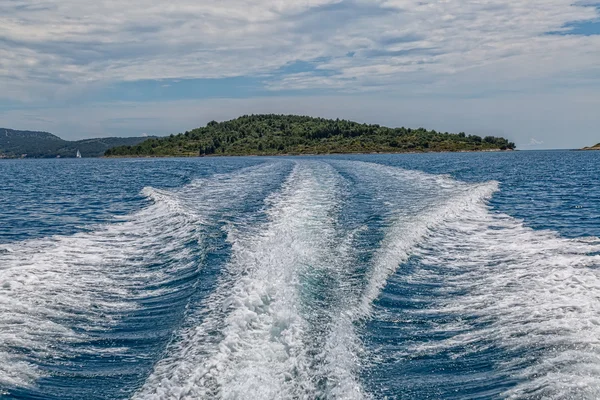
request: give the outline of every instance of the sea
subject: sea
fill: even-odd
[[[600,152],[566,151],[515,151],[509,152],[349,155],[298,157],[257,157],[0,160],[0,399],[599,399],[600,395]]]

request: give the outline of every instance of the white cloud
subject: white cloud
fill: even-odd
[[[525,145],[528,146],[539,146],[544,144],[544,141],[536,139],[537,138],[530,138],[530,140],[528,144]]]
[[[546,86],[564,82],[598,82],[600,36],[546,35],[572,21],[589,21],[598,17],[598,9],[574,4],[569,0],[529,0],[525,1],[475,0],[467,1],[377,0],[373,1],[307,0],[303,1],[229,0],[176,0],[168,2],[145,0],[116,1],[44,0],[14,0],[0,3],[0,96],[11,99],[29,100],[54,97],[84,90],[91,85],[146,79],[214,78],[261,75],[270,90],[324,88],[346,91],[367,90],[404,90],[409,84],[411,93],[449,93],[521,88],[523,84]],[[292,61],[321,59],[317,71],[291,74],[272,74]]]

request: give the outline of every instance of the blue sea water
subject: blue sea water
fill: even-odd
[[[530,151],[494,153],[459,153],[252,158],[0,160],[0,397],[8,399],[297,399],[301,398],[378,399],[597,399],[600,392],[600,152]]]

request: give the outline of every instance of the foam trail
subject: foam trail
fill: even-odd
[[[496,366],[499,373],[517,380],[516,386],[501,393],[504,398],[592,399],[600,397],[600,343],[596,338],[600,337],[600,307],[597,296],[600,286],[600,238],[565,240],[552,231],[534,231],[508,215],[490,213],[486,202],[498,188],[497,182],[470,184],[456,181],[450,178],[372,164],[352,164],[348,168],[365,184],[373,189],[373,198],[386,203],[390,211],[385,236],[373,257],[364,288],[354,304],[351,300],[328,340],[329,356],[333,361],[336,354],[354,353],[358,359],[364,353],[356,331],[356,322],[370,318],[373,311],[372,304],[397,268],[411,257],[416,257],[429,266],[406,278],[413,284],[421,283],[425,287],[433,282],[441,281],[434,306],[424,311],[404,310],[409,313],[430,315],[432,321],[439,315],[453,315],[434,325],[438,333],[450,334],[452,338],[410,347],[402,357],[408,358],[440,352],[452,351],[456,357],[499,347],[509,356]],[[339,374],[357,375],[356,363],[340,369]],[[387,350],[385,357],[398,357]]]
[[[306,278],[322,271],[325,277],[336,264],[338,236],[335,229],[335,217],[340,187],[339,176],[325,163],[299,162],[289,177],[281,192],[269,199],[268,222],[259,228],[231,229],[229,235],[234,250],[228,268],[228,277],[205,303],[206,310],[198,325],[186,330],[170,349],[167,357],[157,364],[154,372],[136,397],[141,399],[194,398],[250,398],[263,399],[286,398],[313,398],[325,395],[318,386],[319,376],[308,353],[316,339],[310,323],[315,311],[314,303],[308,300],[303,290],[309,283]]]
[[[424,206],[413,215],[411,210],[405,210],[400,214],[393,217],[393,222],[386,235],[380,249],[376,252],[367,287],[363,293],[357,315],[363,318],[369,317],[372,302],[378,297],[389,276],[395,272],[399,265],[407,260],[414,250],[415,246],[428,239],[432,230],[447,221],[461,218],[490,199],[494,192],[498,190],[498,182],[491,182],[479,184],[464,184],[452,181],[445,184],[455,185],[447,190],[441,190],[435,195],[434,200]]]
[[[513,398],[598,398],[600,362],[600,310],[596,294],[600,288],[600,239],[566,240],[549,231],[533,231],[509,216],[489,212],[486,202],[498,188],[497,182],[470,184],[439,176],[369,163],[301,160],[277,162],[195,182],[175,190],[143,189],[154,203],[117,223],[72,236],[41,239],[0,246],[0,388],[24,387],[48,373],[41,361],[64,363],[77,354],[125,353],[128,348],[94,347],[93,336],[118,325],[123,315],[141,307],[141,299],[154,298],[196,283],[205,250],[205,235],[226,232],[232,255],[220,273],[216,289],[201,301],[188,301],[180,314],[184,321],[154,368],[134,397],[141,399],[250,398],[263,399],[330,398],[359,399],[371,397],[362,384],[365,363],[381,361],[364,349],[360,334],[363,323],[374,315],[374,304],[391,277],[419,282],[433,292],[426,310],[402,310],[432,320],[439,314],[454,316],[427,326],[445,338],[403,347],[389,358],[452,353],[455,358],[501,348],[505,361],[494,366],[500,373],[516,378],[516,387],[501,386],[502,396]],[[344,225],[344,207],[352,205],[365,210],[365,226]],[[423,267],[407,277],[395,273],[400,265],[416,258]],[[270,193],[261,212],[240,205],[261,202]],[[357,187],[361,189],[361,200],[351,199]],[[357,178],[352,188],[344,174]],[[290,174],[283,166],[295,165]],[[370,255],[358,261],[357,253]],[[431,282],[444,282],[433,289]]]
[[[115,313],[131,311],[137,306],[128,300],[134,297],[133,289],[137,283],[154,278],[161,279],[158,271],[156,276],[139,268],[142,264],[150,262],[148,258],[160,245],[175,246],[174,241],[165,241],[165,236],[170,236],[177,241],[195,240],[195,231],[184,228],[188,223],[185,216],[171,212],[166,201],[154,205],[140,212],[130,221],[117,225],[110,225],[100,231],[65,237],[35,240],[3,246],[4,252],[0,254],[2,268],[0,294],[0,386],[27,386],[44,373],[35,366],[38,360],[69,357],[71,344],[86,342],[88,336],[85,332],[107,329],[115,323]],[[158,225],[168,223],[169,229],[159,231]],[[185,265],[186,253],[182,251],[179,256]],[[97,349],[101,352],[111,352],[117,349]]]
[[[361,180],[372,186],[375,196],[386,204],[389,211],[387,218],[389,222],[384,238],[374,255],[366,284],[357,307],[352,311],[356,319],[368,318],[371,311],[371,304],[379,295],[389,276],[395,272],[398,267],[410,257],[416,246],[427,240],[433,229],[446,222],[461,218],[484,205],[498,189],[498,183],[494,181],[473,184],[461,182],[444,175],[433,175],[418,171],[414,171],[374,164],[360,162],[354,170]]]
[[[432,354],[451,351],[456,358],[499,346],[509,357],[495,367],[498,371],[517,380],[517,385],[503,393],[502,397],[514,398],[581,399],[600,398],[600,304],[598,297],[600,290],[600,238],[572,239],[560,238],[555,232],[532,230],[513,218],[502,214],[491,214],[483,205],[472,210],[468,216],[444,224],[428,241],[428,247],[420,248],[415,254],[423,265],[437,265],[437,269],[425,268],[409,278],[418,281],[442,280],[443,284],[438,294],[440,302],[421,313],[425,315],[442,313],[461,317],[461,327],[439,326],[439,331],[459,331],[446,340],[423,344],[407,350],[414,354]]]
[[[122,222],[99,227],[93,232],[39,239],[0,246],[0,388],[25,387],[33,385],[37,379],[50,373],[39,367],[41,361],[60,360],[64,363],[74,356],[87,352],[96,355],[122,353],[128,350],[112,346],[97,348],[90,339],[98,332],[105,331],[117,324],[123,314],[139,308],[138,299],[157,296],[166,289],[169,282],[197,270],[200,265],[204,226],[218,210],[242,199],[269,176],[279,173],[276,163],[195,182],[179,190],[169,191],[147,188],[142,192],[153,200],[153,204],[132,215],[122,218]]]
[[[358,162],[337,162],[337,166],[342,166],[358,178],[359,182],[371,188],[373,198],[377,201],[385,204],[389,211],[385,213],[387,221],[383,240],[374,254],[362,288],[354,293],[343,309],[332,330],[327,342],[329,364],[337,376],[346,376],[331,393],[337,398],[346,398],[352,387],[360,384],[357,377],[366,354],[358,335],[357,324],[371,317],[372,303],[379,296],[389,277],[401,264],[407,260],[418,245],[428,240],[432,230],[449,220],[461,218],[486,202],[498,188],[497,182],[474,184],[462,183],[445,176],[434,175],[375,164]]]

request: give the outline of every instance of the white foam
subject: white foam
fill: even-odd
[[[386,202],[394,212],[388,216],[391,222],[381,246],[377,251],[365,286],[348,284],[353,278],[353,237],[360,229],[343,236],[336,225],[336,209],[340,204],[339,188],[344,185],[327,164],[300,162],[289,178],[282,192],[269,200],[269,222],[265,226],[232,228],[229,234],[234,249],[228,277],[207,301],[197,326],[184,331],[168,352],[168,356],[158,364],[137,397],[147,399],[219,397],[228,399],[251,398],[263,399],[323,397],[357,399],[368,397],[359,383],[363,349],[355,329],[356,323],[369,316],[372,302],[378,295],[387,278],[429,234],[430,230],[447,220],[461,216],[487,200],[497,188],[497,183],[465,184],[447,178],[366,163],[347,163],[360,178],[378,189],[372,194],[381,202]],[[313,304],[302,300],[298,287],[307,276],[316,281],[320,276],[332,282],[332,290],[338,298],[325,305]],[[316,326],[321,320],[326,326]]]
[[[108,329],[114,322],[116,313],[134,309],[136,303],[129,301],[134,297],[135,285],[151,279],[140,266],[151,262],[156,255],[155,251],[163,243],[170,245],[165,239],[165,235],[171,236],[176,240],[186,240],[185,236],[191,234],[191,230],[181,230],[185,217],[169,215],[160,210],[161,206],[154,205],[124,224],[110,225],[98,231],[70,236],[35,240],[2,246],[9,251],[0,254],[1,271],[0,288],[0,386],[29,386],[42,372],[35,366],[35,360],[70,357],[69,343],[86,341],[88,331]],[[168,228],[160,228],[156,223],[161,221],[164,225],[168,222]],[[143,216],[148,211],[151,216]]]
[[[420,257],[420,262],[437,267],[420,270],[404,278],[414,283],[442,282],[438,295],[439,306],[423,310],[407,311],[425,315],[454,314],[456,318],[449,318],[435,329],[446,333],[457,332],[447,340],[418,345],[407,350],[406,356],[452,350],[455,357],[483,351],[492,346],[505,349],[509,360],[495,367],[520,381],[516,387],[503,393],[504,398],[595,399],[600,397],[600,268],[600,238],[565,239],[550,231],[534,231],[508,215],[489,212],[486,202],[497,188],[497,183],[467,184],[444,178],[365,164],[361,170],[363,180],[369,181],[369,170],[384,174],[398,176],[403,184],[416,179],[415,194],[408,203],[387,200],[391,209],[402,203],[403,207],[396,209],[393,223],[375,256],[369,283],[353,318],[367,318],[371,311],[371,304],[396,268],[411,256]],[[432,196],[417,199],[431,189]]]
[[[416,283],[421,282],[442,281],[442,287],[434,298],[439,298],[439,304],[426,310],[413,312],[428,314],[448,313],[462,319],[460,330],[447,340],[420,345],[408,350],[414,353],[434,353],[440,351],[452,351],[455,357],[483,351],[491,347],[504,349],[508,360],[496,366],[499,371],[521,381],[515,388],[505,392],[502,396],[512,398],[595,399],[600,397],[600,256],[596,255],[600,249],[600,242],[597,238],[571,239],[562,238],[552,231],[536,231],[526,227],[519,221],[504,214],[492,214],[482,203],[461,217],[446,221],[428,238],[426,247],[420,248],[414,253],[424,264],[437,266],[435,270],[430,269],[419,271],[407,278]],[[453,327],[444,323],[437,328],[441,331],[452,332]]]
[[[375,252],[363,289],[347,300],[326,343],[328,363],[337,376],[343,377],[330,394],[335,398],[361,398],[368,395],[360,388],[358,377],[365,358],[364,350],[356,331],[356,324],[369,318],[372,311],[372,303],[379,295],[390,275],[394,273],[400,265],[408,259],[417,246],[427,240],[432,230],[449,220],[463,217],[486,202],[498,188],[497,181],[478,184],[466,184],[445,176],[432,175],[417,171],[412,171],[375,164],[358,162],[346,163],[342,162],[336,164],[348,166],[359,181],[371,188],[373,197],[388,207],[389,212],[387,216],[388,224],[384,238]]]
[[[36,366],[40,360],[67,359],[81,352],[112,353],[126,351],[120,348],[72,347],[73,343],[85,343],[94,332],[108,329],[115,324],[123,313],[137,308],[137,298],[159,295],[160,285],[176,278],[179,272],[199,268],[199,249],[203,234],[203,226],[218,209],[243,200],[259,183],[277,173],[277,164],[271,164],[197,181],[186,187],[173,191],[144,188],[143,193],[153,200],[153,204],[132,215],[120,218],[122,222],[99,227],[93,232],[31,240],[0,246],[0,387],[23,387],[31,385],[46,373]],[[160,267],[147,267],[162,263]]]
[[[324,311],[311,309],[301,298],[302,275],[339,268],[340,262],[337,258],[339,242],[334,225],[339,198],[340,178],[326,163],[299,162],[281,192],[269,199],[268,222],[258,229],[232,229],[229,234],[234,249],[228,268],[229,276],[206,302],[207,311],[199,325],[182,333],[180,340],[173,345],[168,356],[157,365],[154,372],[136,397],[145,399],[190,398],[215,397],[229,399],[315,398],[324,395],[318,385],[318,380],[329,377],[319,375],[330,371],[315,367],[307,352],[316,344],[309,340],[320,340],[309,330],[312,313]]]
[[[143,399],[242,398],[368,398],[359,379],[365,352],[356,331],[358,324],[371,316],[372,304],[398,266],[416,254],[425,262],[441,266],[437,275],[431,270],[418,271],[406,279],[427,281],[444,280],[439,296],[442,303],[423,312],[475,317],[477,324],[470,325],[468,318],[439,326],[445,332],[457,332],[451,339],[410,348],[409,352],[428,353],[468,346],[472,352],[494,345],[536,360],[523,370],[525,359],[518,356],[497,368],[515,372],[523,382],[503,395],[508,397],[591,398],[599,397],[600,326],[598,294],[600,239],[568,240],[547,231],[533,231],[507,215],[491,214],[485,204],[498,188],[497,182],[467,184],[450,178],[367,163],[341,162],[364,185],[372,190],[373,201],[384,208],[385,236],[375,251],[363,285],[355,284],[354,236],[361,231],[346,232],[337,225],[346,184],[327,162],[298,161],[281,190],[266,199],[266,223],[248,225],[238,218],[227,229],[233,252],[218,286],[198,310],[190,311],[186,323],[135,397]],[[0,328],[0,346],[0,386],[21,386],[32,383],[42,372],[35,367],[35,357],[69,357],[69,343],[87,340],[86,329],[108,329],[122,311],[134,309],[145,283],[166,282],[182,270],[199,266],[198,254],[184,244],[202,240],[203,226],[223,217],[221,211],[245,199],[279,171],[281,164],[273,163],[207,180],[198,180],[175,192],[145,188],[144,192],[155,204],[118,223],[86,234],[29,241],[0,248]],[[305,285],[323,278],[323,288],[333,294],[322,304],[307,297]],[[159,258],[167,266],[163,269],[145,269]],[[32,351],[29,357],[18,353],[18,347]]]

